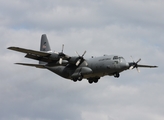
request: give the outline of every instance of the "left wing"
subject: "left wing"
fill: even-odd
[[[43,68],[44,70],[45,66],[46,65],[39,64],[35,64],[23,63],[15,63],[15,64],[28,66],[39,68]]]
[[[16,51],[25,53],[34,55],[42,57],[46,57],[52,55],[49,53],[41,51],[37,51],[23,48],[17,47],[9,47],[8,49]]]
[[[25,57],[28,58],[41,61],[46,62],[50,62],[59,60],[58,59],[58,55],[54,53],[50,53],[43,51],[39,51],[27,49],[18,47],[9,47],[8,49],[20,52],[25,53],[26,53]],[[53,58],[50,56],[55,56]]]
[[[59,53],[44,51],[39,51],[27,49],[18,47],[9,47],[8,49],[24,53],[26,53],[25,57],[28,58],[41,61],[49,63],[55,63],[59,61],[59,62],[58,64],[66,65],[65,64],[65,62],[63,62],[63,64],[62,63],[63,60],[68,60],[66,59],[71,58],[69,56],[64,54],[63,52]],[[62,61],[60,61],[61,60],[62,58]]]

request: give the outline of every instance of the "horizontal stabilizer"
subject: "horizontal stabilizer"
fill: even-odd
[[[45,65],[39,64],[35,64],[23,63],[15,63],[15,64],[28,66],[39,68],[45,69]]]

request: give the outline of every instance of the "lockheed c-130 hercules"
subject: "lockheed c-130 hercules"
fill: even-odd
[[[81,55],[79,55],[76,51],[77,55],[78,56],[70,56],[63,53],[64,45],[62,47],[62,51],[60,52],[55,52],[51,51],[49,43],[46,34],[43,34],[41,37],[40,51],[33,50],[17,47],[9,47],[8,49],[16,51],[26,53],[25,57],[39,61],[39,64],[19,63],[15,63],[21,65],[30,66],[38,68],[47,69],[55,73],[64,78],[72,80],[75,82],[77,81],[81,81],[83,79],[87,79],[89,83],[97,83],[100,78],[107,75],[116,77],[117,79],[120,75],[120,73],[126,70],[136,68],[138,72],[139,72],[138,66],[139,67],[141,67],[154,68],[158,66],[142,65],[137,64],[142,60],[140,59],[136,62],[126,62],[124,58],[122,56],[114,55],[106,55],[99,57],[92,57],[89,59],[84,59],[84,54],[85,56],[86,51]]]

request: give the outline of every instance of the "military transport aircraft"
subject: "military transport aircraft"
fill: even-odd
[[[26,53],[25,57],[39,61],[39,64],[20,63],[16,63],[16,64],[28,66],[32,66],[33,67],[47,69],[57,74],[62,77],[73,80],[74,82],[79,81],[83,79],[87,79],[89,83],[97,83],[100,78],[106,75],[113,76],[117,78],[119,77],[121,72],[125,70],[136,68],[139,73],[139,71],[138,67],[143,67],[154,68],[158,66],[142,65],[137,64],[142,60],[140,59],[136,62],[126,62],[124,58],[122,56],[114,55],[106,55],[99,57],[92,57],[89,59],[84,59],[84,54],[85,56],[86,51],[81,55],[79,55],[76,51],[77,55],[78,56],[70,56],[63,53],[64,45],[62,47],[62,51],[60,52],[55,52],[51,51],[49,43],[46,34],[43,34],[41,37],[40,51],[33,50],[17,47],[9,47],[8,49],[20,52]]]

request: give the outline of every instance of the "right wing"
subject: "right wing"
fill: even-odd
[[[137,67],[144,67],[151,68],[155,68],[159,66],[157,66],[145,65],[139,65],[138,63]]]

